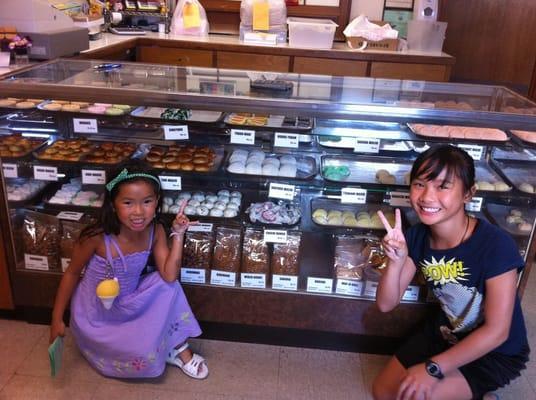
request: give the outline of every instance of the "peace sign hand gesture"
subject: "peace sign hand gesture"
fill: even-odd
[[[391,261],[397,265],[402,266],[405,262],[408,255],[408,250],[405,237],[402,231],[401,214],[399,209],[395,209],[395,223],[394,227],[391,227],[382,211],[378,211],[378,215],[384,226],[387,232],[382,241],[385,252]]]
[[[198,224],[198,221],[190,221],[186,215],[184,214],[184,210],[187,204],[185,199],[181,204],[178,212],[172,224],[172,231],[179,234],[184,234],[190,225]]]

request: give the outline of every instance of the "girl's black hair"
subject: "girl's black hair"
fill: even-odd
[[[155,216],[157,222],[160,218],[160,213],[162,202],[162,197],[159,184],[153,179],[145,177],[134,177],[118,182],[109,192],[106,188],[103,205],[97,222],[83,229],[80,235],[80,241],[101,234],[112,234],[119,235],[121,224],[117,217],[113,204],[114,201],[117,196],[122,185],[138,181],[142,181],[150,184],[153,188],[155,193],[158,197],[158,201]],[[109,175],[107,183],[117,176],[125,167],[129,173],[142,173],[152,175],[158,179],[147,167],[141,160],[133,159],[127,163],[123,164]]]
[[[418,156],[413,164],[410,175],[410,182],[417,178],[422,178],[428,181],[433,180],[446,168],[446,174],[445,181],[451,181],[454,174],[462,181],[464,193],[470,192],[475,183],[475,171],[474,162],[467,152],[457,147],[450,145],[438,145],[430,148]]]

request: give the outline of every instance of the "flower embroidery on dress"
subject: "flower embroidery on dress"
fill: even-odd
[[[146,361],[142,358],[137,358],[133,360],[131,364],[132,368],[138,371],[142,370],[143,369],[147,366],[146,363]]]
[[[175,322],[171,324],[168,330],[168,335],[171,336],[176,332],[178,331],[179,327],[179,322]]]
[[[150,363],[154,363],[156,361],[156,357],[157,358],[155,353],[153,351],[151,354],[150,352],[147,358],[148,362]]]
[[[186,323],[188,323],[190,322],[190,318],[191,314],[190,313],[186,311],[181,314],[181,320]]]
[[[123,363],[117,360],[113,360],[112,364],[115,368],[117,372],[123,373],[126,368],[128,368],[128,363]]]

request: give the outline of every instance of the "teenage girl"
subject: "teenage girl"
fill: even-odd
[[[74,338],[82,353],[92,366],[105,376],[129,378],[155,377],[161,375],[167,362],[176,366],[192,378],[203,379],[208,375],[208,369],[204,359],[190,350],[186,341],[190,337],[200,336],[201,331],[177,279],[182,255],[184,233],[191,223],[183,213],[184,203],[172,224],[171,250],[163,226],[157,222],[161,199],[160,183],[157,177],[143,170],[141,165],[134,162],[107,183],[105,197],[100,222],[84,230],[74,250],[70,265],[62,277],[55,301],[50,332],[50,343],[59,335],[64,337],[65,329],[62,317],[72,295],[70,327]],[[97,286],[105,279],[118,280],[119,293],[108,310],[96,293]],[[151,251],[155,260],[157,271],[141,277]],[[85,273],[80,277],[85,266]]]
[[[484,220],[469,216],[465,211],[465,204],[470,201],[475,191],[475,172],[473,160],[465,151],[453,146],[432,147],[415,159],[410,176],[410,201],[421,222],[402,233],[400,211],[396,209],[396,223],[392,228],[380,211],[379,215],[387,231],[382,243],[389,260],[387,269],[380,280],[375,301],[382,312],[388,312],[396,307],[418,268],[423,274],[429,288],[438,300],[442,311],[427,321],[424,327],[407,341],[378,375],[373,385],[374,399],[428,400],[479,399],[487,392],[503,386],[519,375],[528,360],[529,349],[524,321],[516,289],[518,275],[524,264],[513,239],[502,230]]]

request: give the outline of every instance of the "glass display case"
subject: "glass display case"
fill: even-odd
[[[0,155],[3,165],[3,191],[7,206],[1,210],[4,232],[9,232],[8,257],[16,306],[23,307],[51,307],[61,274],[68,264],[73,245],[81,228],[94,220],[102,203],[103,185],[111,174],[131,158],[138,158],[158,174],[164,190],[162,221],[168,227],[182,200],[189,201],[185,212],[202,223],[187,233],[180,279],[197,316],[202,321],[400,338],[434,303],[417,277],[403,296],[403,303],[393,313],[381,314],[374,306],[375,289],[385,260],[378,240],[385,234],[376,212],[381,209],[390,217],[399,206],[406,227],[418,222],[408,202],[408,174],[415,156],[436,143],[450,143],[465,148],[476,161],[478,189],[468,211],[506,229],[515,239],[528,265],[519,282],[522,292],[535,252],[534,240],[536,181],[531,172],[536,164],[536,104],[503,87],[288,74],[178,67],[133,63],[116,64],[62,59],[38,65],[0,81]]]

